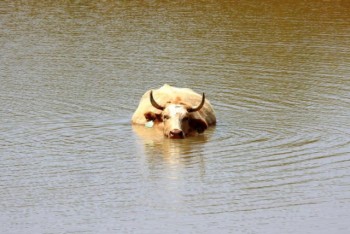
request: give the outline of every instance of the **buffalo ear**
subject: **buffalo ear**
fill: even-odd
[[[161,114],[157,114],[153,112],[148,112],[144,114],[145,117],[147,121],[162,122],[162,119]]]
[[[203,133],[208,127],[207,123],[201,119],[190,119],[189,122],[190,127],[195,130],[199,133]]]

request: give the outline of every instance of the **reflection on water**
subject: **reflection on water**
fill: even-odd
[[[197,157],[205,153],[203,147],[210,139],[214,131],[214,127],[210,127],[205,134],[201,134],[196,137],[189,137],[185,139],[179,140],[174,140],[165,138],[162,130],[155,128],[151,129],[144,126],[134,125],[132,127],[134,131],[138,136],[138,145],[143,146],[141,154],[147,156],[148,160],[152,161],[156,158],[162,160],[170,164],[188,163],[195,155],[197,159]]]
[[[350,6],[348,1],[270,1],[258,3],[233,1],[173,2],[169,3],[153,1],[140,3],[113,1],[94,2],[76,1],[1,1],[0,6],[0,158],[0,233],[167,233],[211,232],[244,233],[349,233],[350,183],[350,66]],[[130,124],[130,119],[144,91],[159,87],[165,83],[180,87],[189,87],[198,92],[204,92],[213,105],[218,119],[218,124],[200,136],[179,140],[167,140],[156,130]]]

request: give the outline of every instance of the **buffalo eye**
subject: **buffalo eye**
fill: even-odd
[[[170,119],[170,116],[169,115],[165,115],[164,114],[163,119],[166,120]]]

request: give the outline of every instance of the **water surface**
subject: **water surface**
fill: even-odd
[[[91,3],[87,1],[1,1],[0,6],[0,212],[1,233],[225,233],[349,233],[350,182],[350,5],[345,1],[271,1],[265,3],[233,1],[183,3],[105,1],[100,3]],[[130,126],[130,119],[143,93],[149,89],[161,87],[165,83],[205,93],[216,111],[218,124],[200,136],[181,140],[170,140],[143,126]]]

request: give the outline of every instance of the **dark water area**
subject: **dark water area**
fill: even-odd
[[[14,234],[37,233],[323,233],[350,234],[350,100],[350,4],[346,1],[205,1],[197,2],[175,1],[104,1],[100,2],[80,1],[5,1],[0,3],[0,233]],[[159,87],[166,83],[174,86],[191,88],[199,93],[204,92],[214,107],[218,121],[217,126],[209,129],[202,135],[181,140],[170,140],[143,126],[130,126],[131,116],[144,92]]]

